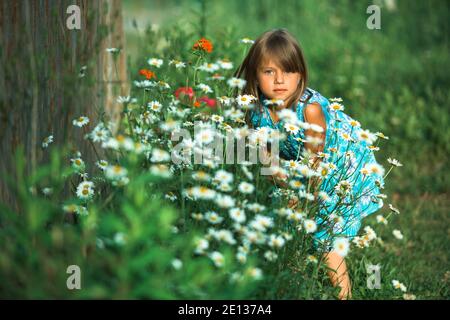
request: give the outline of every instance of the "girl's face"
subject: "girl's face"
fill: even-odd
[[[260,66],[257,71],[257,77],[258,85],[261,91],[267,98],[272,99],[281,99],[286,102],[295,92],[298,86],[301,76],[299,72],[285,72],[275,64],[272,60],[268,60],[268,62],[263,62]]]

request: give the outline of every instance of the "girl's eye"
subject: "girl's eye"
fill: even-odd
[[[268,74],[272,73],[274,71],[270,70],[266,70],[265,73]]]

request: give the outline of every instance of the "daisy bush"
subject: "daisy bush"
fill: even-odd
[[[67,264],[78,264],[89,279],[79,294],[83,297],[236,298],[294,299],[299,298],[334,298],[336,293],[327,276],[323,253],[332,250],[348,259],[356,298],[370,296],[366,285],[367,267],[374,259],[383,265],[382,248],[387,244],[377,234],[377,228],[388,228],[391,215],[400,213],[382,192],[378,197],[367,197],[367,190],[352,191],[352,182],[356,175],[377,176],[377,187],[384,190],[384,180],[393,169],[402,165],[397,159],[387,159],[386,168],[376,163],[354,164],[354,156],[345,145],[338,150],[325,150],[317,154],[301,151],[296,160],[286,161],[265,149],[308,129],[319,132],[321,128],[298,120],[294,112],[284,110],[278,115],[285,123],[281,131],[264,128],[253,130],[246,123],[247,114],[260,103],[276,105],[280,101],[257,101],[256,97],[242,93],[246,80],[233,77],[239,60],[253,42],[247,38],[233,40],[240,53],[233,59],[217,50],[212,39],[203,38],[192,41],[184,52],[174,50],[163,56],[156,51],[143,57],[134,75],[130,95],[117,97],[123,111],[120,123],[115,124],[103,117],[96,123],[81,114],[72,123],[92,146],[99,158],[93,163],[84,162],[82,153],[65,154],[63,164],[55,152],[52,164],[19,188],[25,208],[25,220],[11,212],[3,223],[11,223],[11,233],[27,228],[29,237],[7,245],[1,255],[2,279],[11,279],[11,296],[23,289],[42,286],[36,296],[44,296],[45,287],[54,296],[63,295],[49,283],[27,283],[27,277],[12,277],[13,270],[7,259],[22,259],[41,274],[64,283],[66,274],[55,272]],[[319,211],[333,196],[350,205],[362,197],[385,207],[376,213],[376,225],[363,226],[356,237],[348,238],[339,233],[345,228],[341,207],[337,206],[325,218]],[[348,144],[360,143],[369,151],[377,152],[388,136],[361,128],[361,123],[354,121],[348,124],[349,130],[329,133],[342,136]],[[414,298],[399,276],[383,267],[381,297]],[[59,191],[69,180],[72,197],[63,201],[57,192],[35,190],[44,187]],[[320,190],[320,181],[331,176],[335,186],[329,194]],[[344,106],[342,99],[336,98],[332,100],[331,110],[342,110]],[[42,147],[51,153],[53,135],[42,141]],[[393,230],[390,241],[402,241],[403,235],[400,230]],[[318,231],[330,234],[327,241],[319,242],[314,236]],[[43,187],[45,171],[56,178]],[[26,247],[31,241],[38,250],[28,256]],[[314,145],[321,142],[309,139],[303,141]],[[45,259],[58,254],[65,259]],[[3,243],[11,236],[2,233]]]

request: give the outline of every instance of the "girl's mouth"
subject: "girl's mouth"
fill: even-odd
[[[287,91],[287,89],[274,89],[275,92],[282,92]]]

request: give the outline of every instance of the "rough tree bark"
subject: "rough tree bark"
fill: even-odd
[[[117,96],[127,94],[128,86],[125,55],[125,45],[122,22],[121,0],[10,0],[0,2],[0,191],[0,201],[17,210],[20,206],[5,180],[5,175],[14,175],[15,170],[14,155],[19,145],[23,145],[27,164],[25,174],[32,174],[40,164],[48,160],[48,151],[41,148],[43,139],[53,133],[55,145],[62,145],[69,141],[81,152],[85,161],[93,163],[96,158],[91,146],[83,139],[84,132],[72,125],[72,119],[82,115],[88,116],[91,120],[89,128],[91,130],[102,110],[114,121],[118,121],[120,114],[120,106],[115,101]],[[78,5],[81,10],[81,30],[69,30],[66,25],[66,20],[70,15],[65,11],[72,4]],[[106,52],[107,47],[115,47],[123,49],[117,58],[117,73],[111,54]],[[79,77],[81,66],[86,66],[86,76]]]

